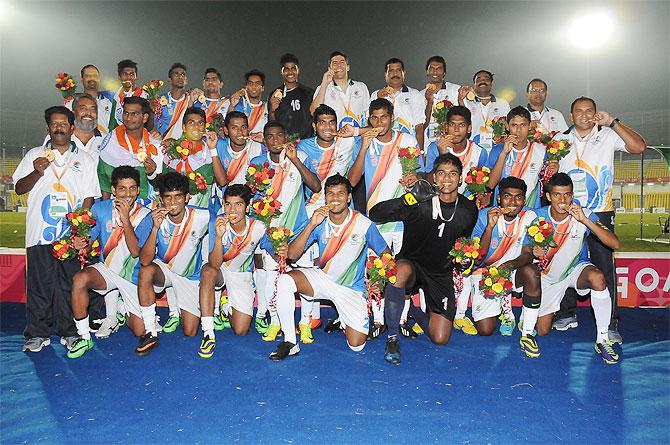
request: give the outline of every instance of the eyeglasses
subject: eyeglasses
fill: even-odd
[[[545,89],[541,88],[531,88],[530,90],[529,88],[529,93],[542,93],[546,91]]]

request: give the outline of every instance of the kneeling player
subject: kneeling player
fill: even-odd
[[[214,323],[213,317],[215,302],[214,292],[216,288],[226,287],[230,306],[232,310],[230,320],[232,328],[236,335],[247,335],[253,314],[254,293],[252,273],[254,251],[266,232],[264,224],[246,215],[252,195],[251,189],[247,185],[236,184],[227,187],[224,193],[224,214],[219,216],[210,225],[210,245],[209,262],[203,265],[201,272],[200,299],[201,319],[203,337],[198,354],[204,358],[209,358],[213,355],[215,346]]]
[[[539,335],[547,335],[551,329],[553,317],[559,306],[567,288],[573,288],[582,296],[590,292],[590,299],[595,317],[597,332],[595,350],[607,364],[615,364],[619,362],[619,356],[607,336],[612,304],[603,273],[589,262],[586,237],[592,232],[603,244],[612,249],[619,248],[619,241],[615,234],[602,225],[595,214],[582,208],[573,201],[573,184],[571,179],[566,173],[558,173],[548,181],[546,196],[551,205],[536,210],[538,217],[543,217],[553,224],[555,242],[556,246],[545,251],[537,247],[533,249],[534,255],[547,263],[542,272],[542,299],[537,327]]]
[[[540,272],[536,265],[531,264],[533,258],[530,246],[524,246],[528,227],[536,218],[536,214],[531,210],[524,209],[527,184],[521,179],[511,176],[500,181],[498,188],[498,206],[481,210],[472,236],[481,238],[481,250],[487,253],[472,276],[472,312],[478,334],[485,336],[491,335],[495,328],[498,315],[502,312],[504,304],[511,304],[503,298],[486,299],[479,288],[482,270],[486,267],[508,268],[512,270],[512,282],[517,291],[523,290],[523,319],[522,336],[520,342],[521,349],[530,357],[538,357],[540,353],[533,331],[536,323],[540,306],[541,295]]]
[[[140,184],[140,173],[131,166],[115,167],[111,175],[111,189],[115,199],[99,201],[92,206],[91,211],[96,221],[91,233],[91,241],[98,240],[101,246],[101,262],[91,265],[76,273],[73,278],[71,303],[79,337],[66,355],[70,358],[78,358],[94,346],[90,335],[88,311],[89,299],[88,291],[93,290],[104,295],[118,288],[131,317],[126,321],[134,334],[139,337],[145,334],[137,296],[137,273],[139,266],[138,258],[141,247],[147,238],[151,228],[150,210],[136,202]]]
[[[146,242],[139,252],[141,265],[138,281],[139,298],[142,316],[147,333],[142,337],[135,351],[139,355],[146,355],[159,344],[154,322],[156,293],[169,287],[173,287],[180,313],[184,334],[188,336],[196,336],[200,314],[198,292],[200,273],[202,262],[202,240],[208,234],[209,210],[185,205],[189,200],[189,183],[187,178],[179,173],[171,172],[161,176],[158,181],[158,189],[163,206],[152,211],[153,225]]]
[[[364,348],[369,328],[368,308],[365,293],[365,266],[368,247],[379,255],[389,250],[376,225],[363,215],[349,208],[352,188],[350,182],[338,173],[325,181],[325,206],[316,209],[304,228],[284,250],[276,253],[286,254],[288,258],[299,258],[312,243],[318,243],[320,255],[318,268],[298,268],[279,276],[276,294],[277,311],[286,338],[270,356],[271,360],[278,361],[299,353],[294,327],[295,298],[294,294],[298,292],[307,299],[328,300],[332,301],[339,315],[340,322],[344,325],[347,342],[351,350],[358,351]]]
[[[403,245],[397,257],[397,282],[393,285],[387,285],[385,293],[386,306],[385,313],[389,335],[386,345],[385,360],[392,364],[400,364],[400,346],[398,336],[398,328],[405,298],[405,290],[424,289],[429,319],[420,311],[415,311],[414,317],[435,344],[444,345],[449,341],[456,309],[453,278],[453,262],[447,257],[457,238],[470,235],[477,219],[477,206],[458,192],[462,171],[462,163],[455,155],[448,153],[437,156],[434,163],[432,178],[439,193],[426,199],[419,197],[420,202],[410,201],[411,205],[402,197],[378,203],[370,211],[370,218],[377,223],[401,220],[404,224]]]

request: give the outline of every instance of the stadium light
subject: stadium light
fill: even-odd
[[[574,45],[579,48],[588,51],[599,47],[605,44],[609,39],[612,34],[614,26],[614,21],[611,13],[607,11],[596,11],[581,15],[573,20],[570,30],[571,39]]]

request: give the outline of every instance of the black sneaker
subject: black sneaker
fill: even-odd
[[[384,360],[391,364],[397,365],[401,363],[400,344],[399,340],[396,335],[392,337],[388,338],[385,347]]]
[[[378,338],[381,334],[385,333],[387,329],[385,325],[381,325],[373,323],[370,327],[370,329],[368,335],[368,339],[372,340]]]
[[[276,351],[270,354],[269,358],[273,361],[280,361],[285,359],[286,357],[299,354],[300,350],[298,345],[285,341],[279,344]]]
[[[140,338],[138,346],[135,349],[135,353],[140,356],[144,356],[148,355],[151,351],[153,349],[159,345],[159,341],[158,337],[149,332],[144,335]]]
[[[91,333],[96,333],[102,325],[104,319],[98,319],[94,320],[90,320],[89,323],[89,329]]]
[[[330,318],[324,327],[324,332],[327,333],[331,333],[337,331],[341,331],[342,329],[341,324],[339,318],[334,320]]]
[[[405,337],[412,340],[417,338],[419,336],[418,335],[410,326],[408,322],[404,322],[406,323],[399,325],[399,329],[401,334]]]

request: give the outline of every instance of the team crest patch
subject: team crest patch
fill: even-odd
[[[350,239],[349,242],[349,244],[353,245],[361,243],[360,242],[360,235],[356,234],[353,234]]]
[[[356,90],[353,92],[353,96],[357,98],[360,97],[361,94],[360,93],[358,90]]]
[[[331,94],[330,95],[332,99],[336,99],[336,95],[335,91],[331,91]]]
[[[315,171],[318,169],[319,163],[317,160],[312,160],[312,166]]]
[[[110,220],[108,220],[106,224],[106,229],[109,233],[110,232],[113,230],[112,221]]]
[[[79,171],[81,168],[81,162],[76,160],[75,160],[72,164],[71,166],[73,170]]]
[[[495,239],[492,239],[490,243],[491,248],[495,249],[497,248],[499,244],[499,240]]]

